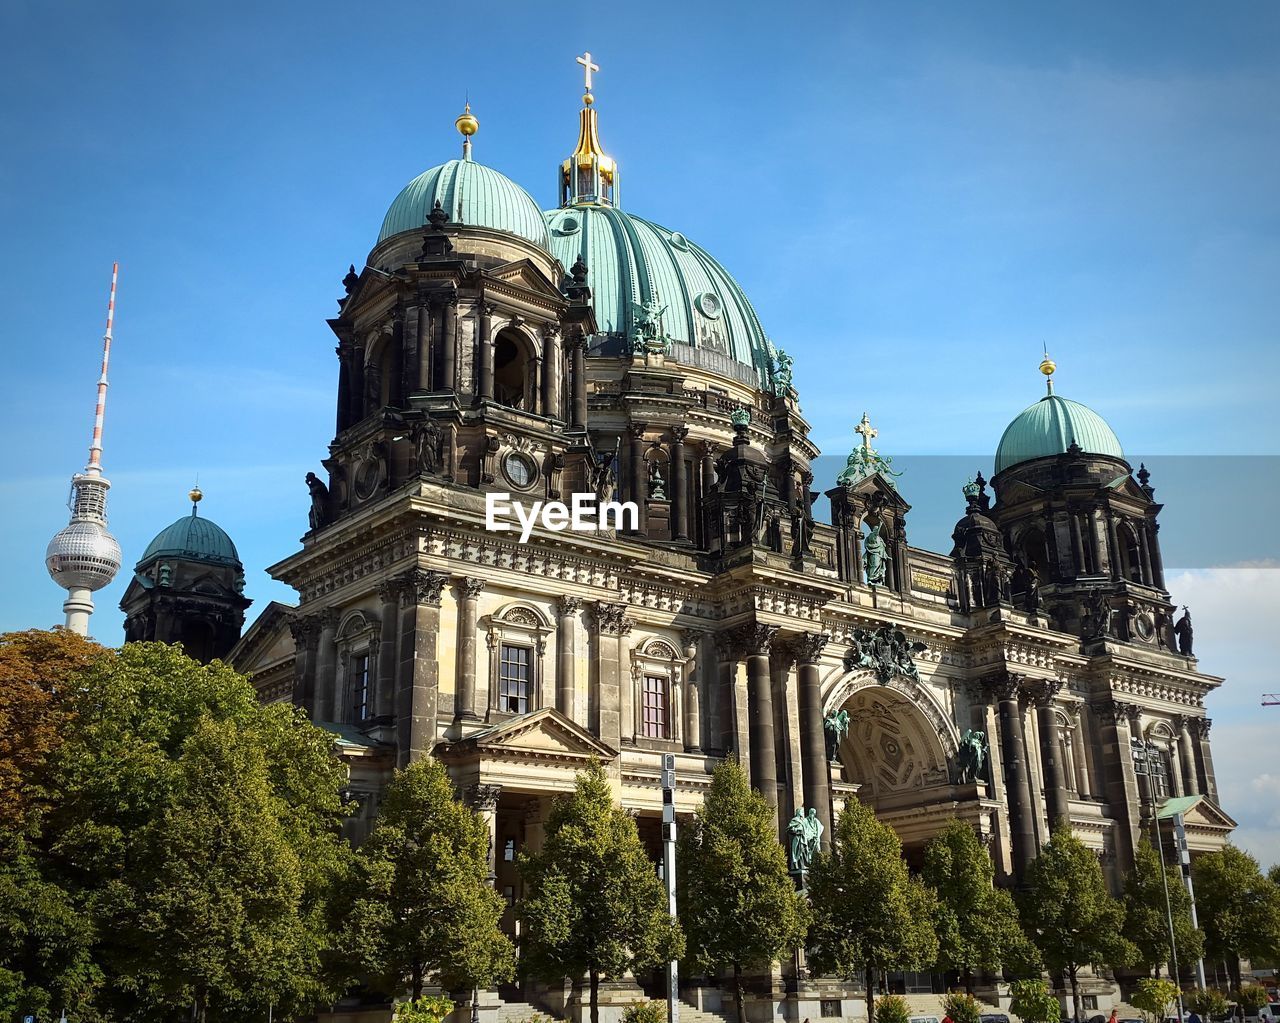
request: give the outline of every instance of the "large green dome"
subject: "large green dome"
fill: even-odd
[[[163,530],[153,539],[138,562],[139,567],[154,558],[164,556],[240,566],[240,560],[233,542],[226,532],[209,519],[198,516],[193,509],[192,513],[179,519]]]
[[[1103,418],[1083,404],[1050,393],[1019,414],[1004,431],[996,451],[995,470],[997,474],[1014,465],[1034,459],[1064,454],[1074,441],[1085,453],[1123,458],[1123,451],[1118,438]]]
[[[708,353],[707,366],[715,368],[718,356],[753,368],[758,379],[768,379],[769,345],[756,313],[740,287],[718,261],[683,235],[610,206],[581,204],[549,211],[545,216],[551,232],[551,251],[567,269],[581,256],[588,268],[596,319],[601,333],[628,338],[636,331],[645,302],[665,308],[660,317],[663,334],[672,341]]]
[[[407,184],[392,203],[384,219],[378,239],[378,243],[400,232],[422,229],[437,200],[453,223],[490,228],[523,237],[544,249],[550,248],[547,229],[539,206],[524,189],[497,171],[468,159],[456,159],[423,172]]]

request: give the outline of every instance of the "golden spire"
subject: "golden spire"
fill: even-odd
[[[1053,386],[1052,377],[1056,369],[1056,364],[1049,356],[1046,345],[1044,348],[1044,356],[1039,368],[1040,372],[1046,377],[1047,391],[1049,395],[1053,394]]]
[[[469,101],[467,101],[463,113],[456,118],[455,127],[463,137],[463,159],[469,161],[471,157],[471,137],[477,133],[479,125],[478,120],[470,111]]]
[[[617,201],[617,168],[615,163],[604,151],[599,139],[597,115],[593,107],[592,74],[601,70],[592,60],[588,50],[575,61],[584,69],[584,84],[583,107],[580,113],[580,126],[579,137],[572,156],[562,164],[561,179],[561,205],[586,204],[615,205]]]
[[[198,483],[189,490],[189,498],[192,502],[193,506],[192,513],[195,516],[198,504],[203,499],[203,493],[198,484]]]

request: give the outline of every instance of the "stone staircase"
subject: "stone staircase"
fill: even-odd
[[[913,1016],[932,1016],[941,1021],[945,1015],[942,995],[924,994],[912,994],[905,996]],[[1011,1023],[1019,1023],[1016,1018],[1005,1010],[985,1002],[979,1000],[980,1012],[985,1013],[1002,1013],[1010,1016]]]
[[[698,1008],[688,1001],[682,998],[680,1004],[680,1023],[736,1023],[737,1017],[736,1012],[731,1003],[727,1009],[716,1012]]]

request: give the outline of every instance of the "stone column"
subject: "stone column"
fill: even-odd
[[[1100,794],[1111,806],[1118,855],[1121,863],[1130,861],[1141,833],[1141,808],[1142,798],[1133,760],[1131,741],[1131,720],[1137,711],[1136,707],[1125,702],[1113,700],[1094,709],[1100,724],[1103,756],[1100,775],[1104,791]]]
[[[699,648],[704,634],[698,630],[684,630],[682,636],[684,660],[683,670],[684,692],[684,718],[683,727],[684,749],[689,752],[699,752],[701,748],[701,695],[699,683],[699,676],[701,671]]]
[[[302,707],[309,719],[315,720],[315,688],[316,654],[319,632],[315,619],[309,615],[296,617],[290,621],[289,626],[295,645],[293,701],[295,705]]]
[[[1044,781],[1050,832],[1056,831],[1061,821],[1069,818],[1069,800],[1059,741],[1059,732],[1053,702],[1062,684],[1055,680],[1041,683],[1035,688],[1034,695],[1040,729],[1041,755],[1044,772]]]
[[[416,353],[417,357],[415,390],[423,392],[431,389],[431,370],[433,351],[431,327],[435,310],[426,295],[419,296]]]
[[[1196,795],[1202,792],[1197,771],[1190,728],[1190,719],[1186,717],[1179,717],[1176,722],[1178,731],[1178,752],[1181,771],[1184,787],[1184,795]]]
[[[1162,590],[1165,585],[1162,558],[1158,541],[1159,523],[1151,518],[1146,524],[1153,574],[1153,585]]]
[[[1074,717],[1074,726],[1072,730],[1072,740],[1076,771],[1076,786],[1079,797],[1086,800],[1091,798],[1091,786],[1089,776],[1089,768],[1086,745],[1083,734],[1085,725],[1081,704],[1073,704],[1070,709]]]
[[[558,326],[550,325],[543,330],[542,412],[543,415],[551,418],[560,418],[560,340]]]
[[[403,767],[429,754],[434,745],[438,705],[438,669],[437,652],[441,595],[448,577],[441,573],[415,568],[402,575],[401,616],[399,631],[400,653],[397,678],[396,721],[398,766]]]
[[[496,871],[498,851],[497,810],[502,786],[486,784],[473,784],[466,787],[464,795],[467,805],[477,812],[486,825],[489,843],[488,854],[488,874],[490,881],[496,885]]]
[[[738,665],[741,658],[737,633],[718,633],[714,639],[717,653],[720,714],[720,741],[725,754],[736,756],[744,772],[750,777],[750,747],[746,717],[746,690],[739,692]]]
[[[477,629],[477,612],[478,598],[485,585],[482,579],[467,577],[459,581],[460,608],[458,646],[458,680],[454,718],[455,723],[481,720],[476,710]]]
[[[820,687],[821,683],[818,662],[829,639],[828,635],[820,633],[806,633],[794,640],[792,645],[798,666],[798,709],[803,787],[803,796],[806,807],[814,807],[823,826],[822,849],[828,852],[831,845],[832,823],[829,770],[822,712]]]
[[[595,690],[591,718],[591,729],[601,741],[618,751],[621,746],[622,725],[621,710],[621,687],[624,683],[621,651],[623,639],[631,630],[632,624],[626,615],[626,604],[597,601],[593,607],[596,624],[596,669]]]
[[[677,425],[672,432],[671,458],[672,462],[672,493],[671,497],[672,533],[673,539],[677,541],[688,540],[689,530],[687,522],[686,477],[684,441],[688,434],[688,428]]]
[[[494,389],[494,351],[492,333],[492,321],[493,307],[485,302],[480,305],[478,349],[478,396],[481,401],[489,401],[493,399]]]
[[[1142,582],[1148,585],[1154,585],[1154,576],[1148,541],[1148,534],[1144,524],[1138,531],[1141,562]]]
[[[575,622],[582,605],[580,598],[564,595],[558,600],[559,620],[556,645],[557,649],[556,708],[569,719],[575,719]]]
[[[458,301],[456,296],[451,296],[443,305],[442,357],[442,380],[437,390],[457,391],[457,335]]]
[[[587,419],[586,357],[587,341],[580,331],[576,331],[576,336],[570,341],[572,356],[572,404],[571,425],[576,428],[584,427]]]
[[[1185,782],[1183,776],[1179,755],[1178,743],[1175,739],[1166,746],[1166,753],[1168,757],[1172,791],[1172,795],[1181,797],[1187,795]]]
[[[399,607],[401,585],[398,581],[390,580],[379,587],[381,625],[374,713],[379,717],[386,717],[395,714],[394,693],[397,663]]]
[[[638,526],[636,533],[642,536],[647,534],[647,479],[644,456],[644,437],[647,425],[640,423],[631,423],[628,428],[630,440],[631,484],[632,499],[636,502],[638,509]]]
[[[1197,775],[1200,793],[1216,802],[1218,797],[1209,739],[1211,720],[1207,718],[1191,718],[1191,727],[1195,741],[1194,745],[1198,770]]]
[[[1008,795],[1010,827],[1015,875],[1020,879],[1037,854],[1028,768],[1025,751],[1019,697],[1019,679],[1015,676],[1004,673],[991,682],[991,691],[998,702],[1001,745]]]
[[[365,349],[362,344],[355,344],[351,351],[350,400],[351,417],[349,425],[362,421],[369,410],[365,408],[364,379]]]
[[[345,343],[341,343],[334,349],[339,359],[339,379],[336,424],[336,433],[340,433],[349,425],[350,419],[351,368],[350,363],[350,346]]]
[[[339,612],[331,607],[318,612],[319,640],[316,660],[315,685],[315,721],[335,721],[335,694],[338,687],[336,650],[336,632],[339,619]]]
[[[1087,566],[1084,549],[1080,518],[1079,513],[1072,511],[1069,517],[1073,554],[1075,558],[1075,575],[1087,574]]]
[[[770,662],[770,647],[778,627],[758,624],[743,627],[743,638],[747,651],[749,737],[751,757],[751,780],[774,812],[775,826],[777,822],[778,795]]]
[[[1116,578],[1123,578],[1124,559],[1121,555],[1121,548],[1118,531],[1118,520],[1115,514],[1108,512],[1106,516],[1107,532],[1111,564],[1113,569],[1112,575]]]

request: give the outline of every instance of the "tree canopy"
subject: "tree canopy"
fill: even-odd
[[[573,795],[556,799],[550,813],[541,850],[521,856],[519,864],[525,883],[525,895],[517,907],[522,924],[521,969],[531,976],[551,982],[588,975],[590,983],[590,1012],[592,1023],[598,1023],[598,980],[651,968],[683,954],[684,942],[680,926],[668,913],[666,891],[640,841],[634,821],[613,799],[607,777],[598,762],[579,774]]]
[[[1199,919],[1204,929],[1206,954],[1213,959],[1225,961],[1232,975],[1233,986],[1240,987],[1239,958],[1273,960],[1280,956],[1280,888],[1261,872],[1258,862],[1254,857],[1232,845],[1225,845],[1221,851],[1201,855],[1194,860],[1192,867]]]
[[[8,854],[0,865],[0,1003],[39,1012],[62,1007],[87,1021],[128,1013],[130,1019],[155,1020],[196,1012],[199,1019],[236,1019],[274,1003],[282,1014],[304,1012],[333,995],[324,963],[331,939],[326,912],[334,882],[347,868],[349,851],[341,836],[343,768],[334,751],[332,737],[311,725],[291,705],[261,705],[248,681],[218,661],[205,667],[163,644],[129,644],[119,651],[87,651],[63,633],[4,636],[0,646],[23,648],[42,666],[27,678],[51,694],[63,724],[61,740],[38,762],[21,767],[22,787],[40,793],[40,813],[26,816],[25,830],[0,824],[0,841]]]
[[[1161,966],[1173,963],[1169,932],[1169,910],[1172,912],[1178,962],[1184,966],[1202,957],[1204,948],[1203,933],[1191,923],[1191,901],[1180,872],[1176,867],[1167,867],[1162,871],[1157,850],[1144,838],[1136,850],[1134,867],[1126,877],[1124,895],[1125,916],[1124,935],[1136,947],[1137,955],[1134,964],[1159,973]]]
[[[832,851],[817,855],[809,875],[809,892],[814,918],[809,937],[810,961],[815,970],[854,980],[865,974],[868,994],[868,1018],[874,1018],[874,972],[887,969],[920,970],[932,964],[939,950],[933,924],[937,902],[931,889],[909,874],[896,832],[876,819],[872,809],[852,799],[836,824]]]
[[[1071,985],[1075,1019],[1080,1019],[1081,1009],[1078,985],[1079,969],[1088,966],[1103,968],[1125,966],[1132,962],[1138,952],[1123,935],[1124,906],[1110,894],[1095,853],[1088,849],[1065,826],[1057,829],[1027,870],[1019,901],[1024,925],[1050,970],[1063,973]]]
[[[744,969],[767,968],[802,945],[808,922],[807,906],[788,871],[785,853],[778,840],[773,812],[760,794],[753,792],[739,764],[728,758],[716,768],[705,804],[678,836],[678,913],[688,944],[687,956],[697,970],[710,970],[731,966],[735,982],[739,1023],[746,1023],[741,977]]]
[[[1039,953],[1023,931],[1012,894],[994,885],[994,866],[971,826],[954,819],[926,847],[922,878],[936,893],[935,927],[939,944],[937,964],[942,970],[958,972],[971,992],[974,972],[1006,969],[1019,975],[1039,972]]]
[[[488,829],[481,817],[455,799],[451,782],[441,762],[427,757],[398,772],[386,790],[374,829],[358,851],[343,927],[343,945],[351,951],[355,966],[375,976],[389,995],[399,990],[405,977],[410,978],[413,1000],[420,999],[425,979],[436,979],[446,990],[488,988],[510,979],[514,971],[514,947],[498,926],[506,905],[488,878]]]

